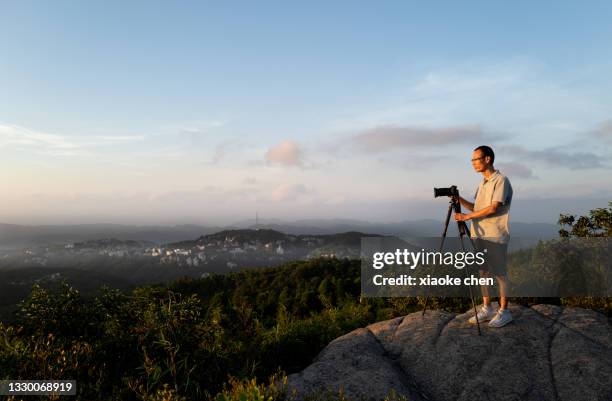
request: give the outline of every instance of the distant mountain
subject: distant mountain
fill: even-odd
[[[7,248],[61,244],[72,242],[80,242],[105,238],[115,238],[119,240],[134,240],[149,241],[157,243],[163,243],[191,238],[220,231],[223,227],[194,225],[160,226],[136,226],[112,224],[57,225],[31,226],[26,226],[7,224],[0,224],[0,249]]]
[[[200,237],[199,242],[208,241],[213,241],[217,240],[222,241],[226,240],[226,238],[233,242],[241,243],[253,240],[258,240],[261,242],[271,242],[281,240],[286,240],[289,236],[285,233],[269,229],[240,229],[236,230],[226,230]]]
[[[297,246],[304,243],[313,242],[319,245],[328,245],[332,244],[341,246],[354,247],[360,247],[362,237],[367,236],[378,236],[378,234],[369,234],[360,232],[352,231],[341,233],[312,235],[314,234],[297,235],[291,234],[271,229],[263,228],[261,229],[250,229],[224,230],[213,234],[203,235],[196,239],[176,242],[167,244],[166,247],[170,248],[193,247],[210,243],[219,242],[224,242],[230,244],[243,245],[249,243],[276,243],[293,244]]]
[[[270,229],[294,235],[319,235],[355,231],[353,232],[375,233],[381,235],[393,235],[403,237],[436,237],[441,236],[443,229],[443,222],[432,219],[424,219],[413,221],[406,221],[395,223],[375,223],[353,220],[302,220],[280,224],[276,223],[248,227],[251,228]],[[545,240],[558,237],[558,225],[544,223],[527,223],[515,222],[510,224],[511,238],[522,247],[535,244],[539,240]],[[452,220],[449,225],[448,236],[457,236],[457,226]]]
[[[28,226],[0,224],[0,250],[9,248],[61,244],[108,238],[123,240],[149,241],[159,244],[183,241],[207,235],[245,229],[273,230],[289,235],[328,235],[338,233],[354,232],[415,237],[435,237],[441,235],[443,222],[431,219],[426,219],[393,223],[374,223],[365,221],[344,219],[305,219],[288,222],[273,220],[260,221],[258,225],[254,225],[255,220],[248,220],[224,227],[197,225],[157,226],[137,226],[108,224]],[[539,238],[545,240],[557,237],[559,227],[553,224],[541,223],[525,223],[515,222],[510,225],[511,237],[527,245],[536,243]],[[448,236],[457,235],[456,225],[451,221]]]
[[[261,228],[271,229],[291,234],[305,234],[312,235],[329,234],[354,231],[359,232],[377,233],[383,235],[410,235],[431,236],[438,235],[441,231],[441,223],[434,220],[426,220],[410,221],[395,223],[373,223],[365,221],[342,219],[332,219],[328,220],[300,220],[292,222],[263,224],[247,226],[252,229]]]
[[[152,247],[156,245],[156,243],[149,241],[121,240],[114,238],[106,238],[108,239],[89,240],[81,242],[77,242],[73,244],[74,249],[85,248],[92,248],[96,249],[124,247],[125,248],[135,248]]]

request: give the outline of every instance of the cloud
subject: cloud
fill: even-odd
[[[154,202],[166,202],[173,205],[190,204],[194,207],[198,205],[211,204],[217,204],[221,205],[230,201],[249,202],[256,201],[261,191],[259,188],[224,188],[220,186],[213,185],[209,185],[199,189],[189,190],[179,190],[167,191],[156,193],[147,194],[147,200]]]
[[[161,127],[163,133],[173,135],[182,135],[195,136],[206,135],[215,129],[221,127],[225,126],[228,122],[225,120],[210,120],[208,121],[196,121],[187,123],[166,125]]]
[[[47,133],[38,131],[15,125],[0,124],[0,147],[11,146],[19,146],[44,148],[56,150],[73,150],[81,147],[72,141],[61,135]]]
[[[607,167],[604,163],[606,159],[593,153],[587,152],[577,152],[571,153],[560,150],[556,148],[550,148],[542,150],[529,150],[520,146],[505,146],[499,150],[513,155],[523,160],[527,160],[530,162],[543,162],[549,165],[565,167],[573,170],[577,170],[597,168],[603,168]]]
[[[278,202],[283,201],[294,200],[303,195],[307,193],[306,187],[302,184],[284,184],[277,187],[271,194],[271,199]]]
[[[94,138],[103,142],[107,144],[122,144],[127,142],[142,141],[146,139],[146,135],[98,135],[94,137]]]
[[[603,142],[608,143],[612,143],[612,119],[610,119],[601,123],[595,130],[591,131],[591,135],[599,139]]]
[[[229,139],[217,145],[215,149],[212,161],[213,164],[217,164],[224,158],[233,150],[240,147],[239,141],[235,139]]]
[[[95,135],[90,137],[83,135],[73,135],[69,136],[40,131],[17,125],[0,123],[0,148],[4,147],[18,149],[26,149],[42,155],[57,156],[92,156],[92,149],[100,148],[105,146],[122,145],[132,142],[146,140],[146,135]]]
[[[303,151],[298,143],[294,141],[286,140],[270,148],[265,155],[265,159],[269,162],[276,163],[287,166],[302,167],[303,163],[302,159],[303,155]]]
[[[524,164],[512,162],[506,163],[500,163],[498,166],[500,170],[505,175],[511,177],[515,177],[529,179],[535,179],[539,178],[535,176],[532,169],[524,165]]]
[[[483,141],[483,134],[479,125],[470,125],[438,128],[418,127],[410,127],[390,125],[385,125],[374,128],[353,136],[349,138],[349,144],[363,151],[371,153],[378,153],[400,148],[431,147],[437,147],[446,145],[467,143],[472,145]]]

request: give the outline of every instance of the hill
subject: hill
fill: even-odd
[[[503,329],[489,328],[483,324],[483,336],[478,336],[474,326],[466,322],[473,312],[459,314],[440,311],[429,311],[424,316],[419,312],[376,323],[360,328],[334,340],[315,358],[314,363],[301,372],[289,376],[289,388],[298,391],[299,398],[326,389],[336,395],[341,387],[348,398],[358,399],[366,394],[369,399],[383,400],[392,389],[400,396],[407,396],[409,400],[490,400],[493,393],[496,399],[545,400],[612,400],[612,390],[609,380],[612,375],[612,327],[607,317],[599,313],[585,309],[538,304],[530,307],[514,305],[510,308],[516,319]]]

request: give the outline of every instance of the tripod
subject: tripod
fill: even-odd
[[[451,196],[445,221],[444,228],[441,238],[441,244],[440,242],[439,253],[443,250],[448,228],[449,223],[452,212],[461,213],[461,207],[458,192],[456,196]],[[460,243],[462,252],[465,252],[465,248],[463,238],[466,234],[474,249],[477,249],[470,235],[470,232],[465,221],[457,221],[458,229],[460,237]],[[479,335],[481,335],[480,323],[479,323],[477,310],[471,286],[468,286],[470,296],[476,316],[475,316]],[[429,293],[426,296],[422,314],[423,317],[425,314],[429,297]],[[467,269],[467,265],[464,271],[466,279],[468,276]]]

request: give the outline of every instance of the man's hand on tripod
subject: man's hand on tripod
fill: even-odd
[[[459,222],[464,221],[470,220],[469,219],[468,215],[461,213],[455,213],[455,221]]]
[[[496,213],[501,204],[501,202],[494,201],[490,206],[484,208],[469,214],[457,213],[455,215],[455,221],[466,221],[472,219],[477,219],[485,217]]]

